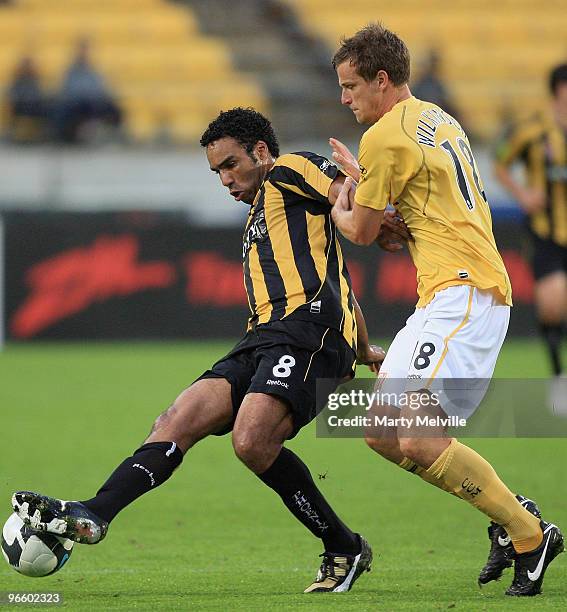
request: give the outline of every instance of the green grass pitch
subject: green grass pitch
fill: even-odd
[[[96,547],[77,545],[68,566],[50,578],[32,579],[18,575],[2,561],[0,565],[0,591],[62,592],[65,609],[78,610],[446,610],[512,610],[567,609],[567,555],[557,558],[547,574],[542,597],[519,601],[502,595],[512,576],[479,590],[475,580],[487,554],[486,518],[465,504],[400,471],[369,451],[361,440],[316,439],[312,425],[289,444],[310,467],[325,494],[343,518],[370,540],[376,554],[372,572],[361,577],[350,594],[302,595],[318,569],[320,544],[288,513],[278,499],[234,458],[229,437],[206,439],[189,452],[181,468],[166,485],[135,502],[116,518],[105,541]],[[10,514],[10,495],[14,489],[27,488],[73,500],[91,496],[110,471],[144,439],[155,416],[206,367],[230,347],[229,343],[192,343],[170,344],[68,344],[10,345],[0,356],[0,404],[3,417],[0,444],[0,521]],[[566,477],[567,441],[563,439],[484,439],[469,442],[494,465],[510,488],[535,498],[547,517],[567,530]],[[545,377],[548,363],[538,342],[507,341],[496,370],[499,377]]]

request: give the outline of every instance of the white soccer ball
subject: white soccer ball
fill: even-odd
[[[3,555],[10,566],[21,574],[32,577],[43,577],[54,573],[63,567],[71,555],[74,541],[47,533],[33,531],[14,513],[8,519],[4,525],[2,532],[1,547]]]

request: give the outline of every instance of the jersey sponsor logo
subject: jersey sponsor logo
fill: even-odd
[[[321,300],[317,300],[319,301],[311,302],[310,308],[310,312],[312,313],[319,314],[321,311]]]

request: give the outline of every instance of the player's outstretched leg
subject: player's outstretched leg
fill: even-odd
[[[500,525],[492,521],[488,529],[488,535],[491,545],[487,561],[485,565],[480,572],[478,580],[480,586],[501,578],[503,571],[512,566],[515,552],[510,538],[505,529]],[[541,514],[537,505],[534,501],[517,494],[516,497],[522,506],[537,518],[541,518]]]
[[[12,500],[13,509],[27,525],[38,531],[44,531],[68,538],[79,543],[96,544],[104,538],[109,524],[120,511],[140,496],[164,483],[183,460],[183,454],[175,442],[150,442],[144,444],[118,466],[92,499],[70,502],[27,491],[21,491],[14,494]]]
[[[18,491],[12,497],[12,504],[14,511],[22,520],[34,530],[43,531],[65,537],[80,543],[95,544],[101,541],[107,533],[108,523],[93,513],[80,502],[66,501],[41,495],[41,494],[28,491]]]
[[[557,527],[541,520],[514,496],[500,479],[490,464],[473,450],[454,439],[444,440],[442,444],[448,444],[441,454],[431,463],[438,450],[438,441],[419,439],[399,439],[404,453],[427,469],[430,475],[441,480],[460,497],[491,518],[492,521],[502,526],[510,537],[514,551],[515,567],[514,581],[506,594],[519,596],[534,595],[540,593],[544,573],[548,565],[563,549],[563,536]]]
[[[164,483],[181,463],[185,452],[201,439],[224,428],[231,423],[233,416],[230,384],[224,379],[212,379],[198,380],[181,394],[170,408],[158,417],[146,442],[116,468],[94,497],[83,501],[67,501],[28,491],[17,491],[11,499],[14,510],[26,524],[36,530],[52,533],[80,543],[95,544],[104,539],[110,523],[119,512],[139,497]]]

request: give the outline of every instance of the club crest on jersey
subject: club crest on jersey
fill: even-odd
[[[243,241],[243,259],[245,258],[253,243],[265,240],[268,234],[264,210],[260,210],[257,214],[255,218],[251,223],[245,233]]]

